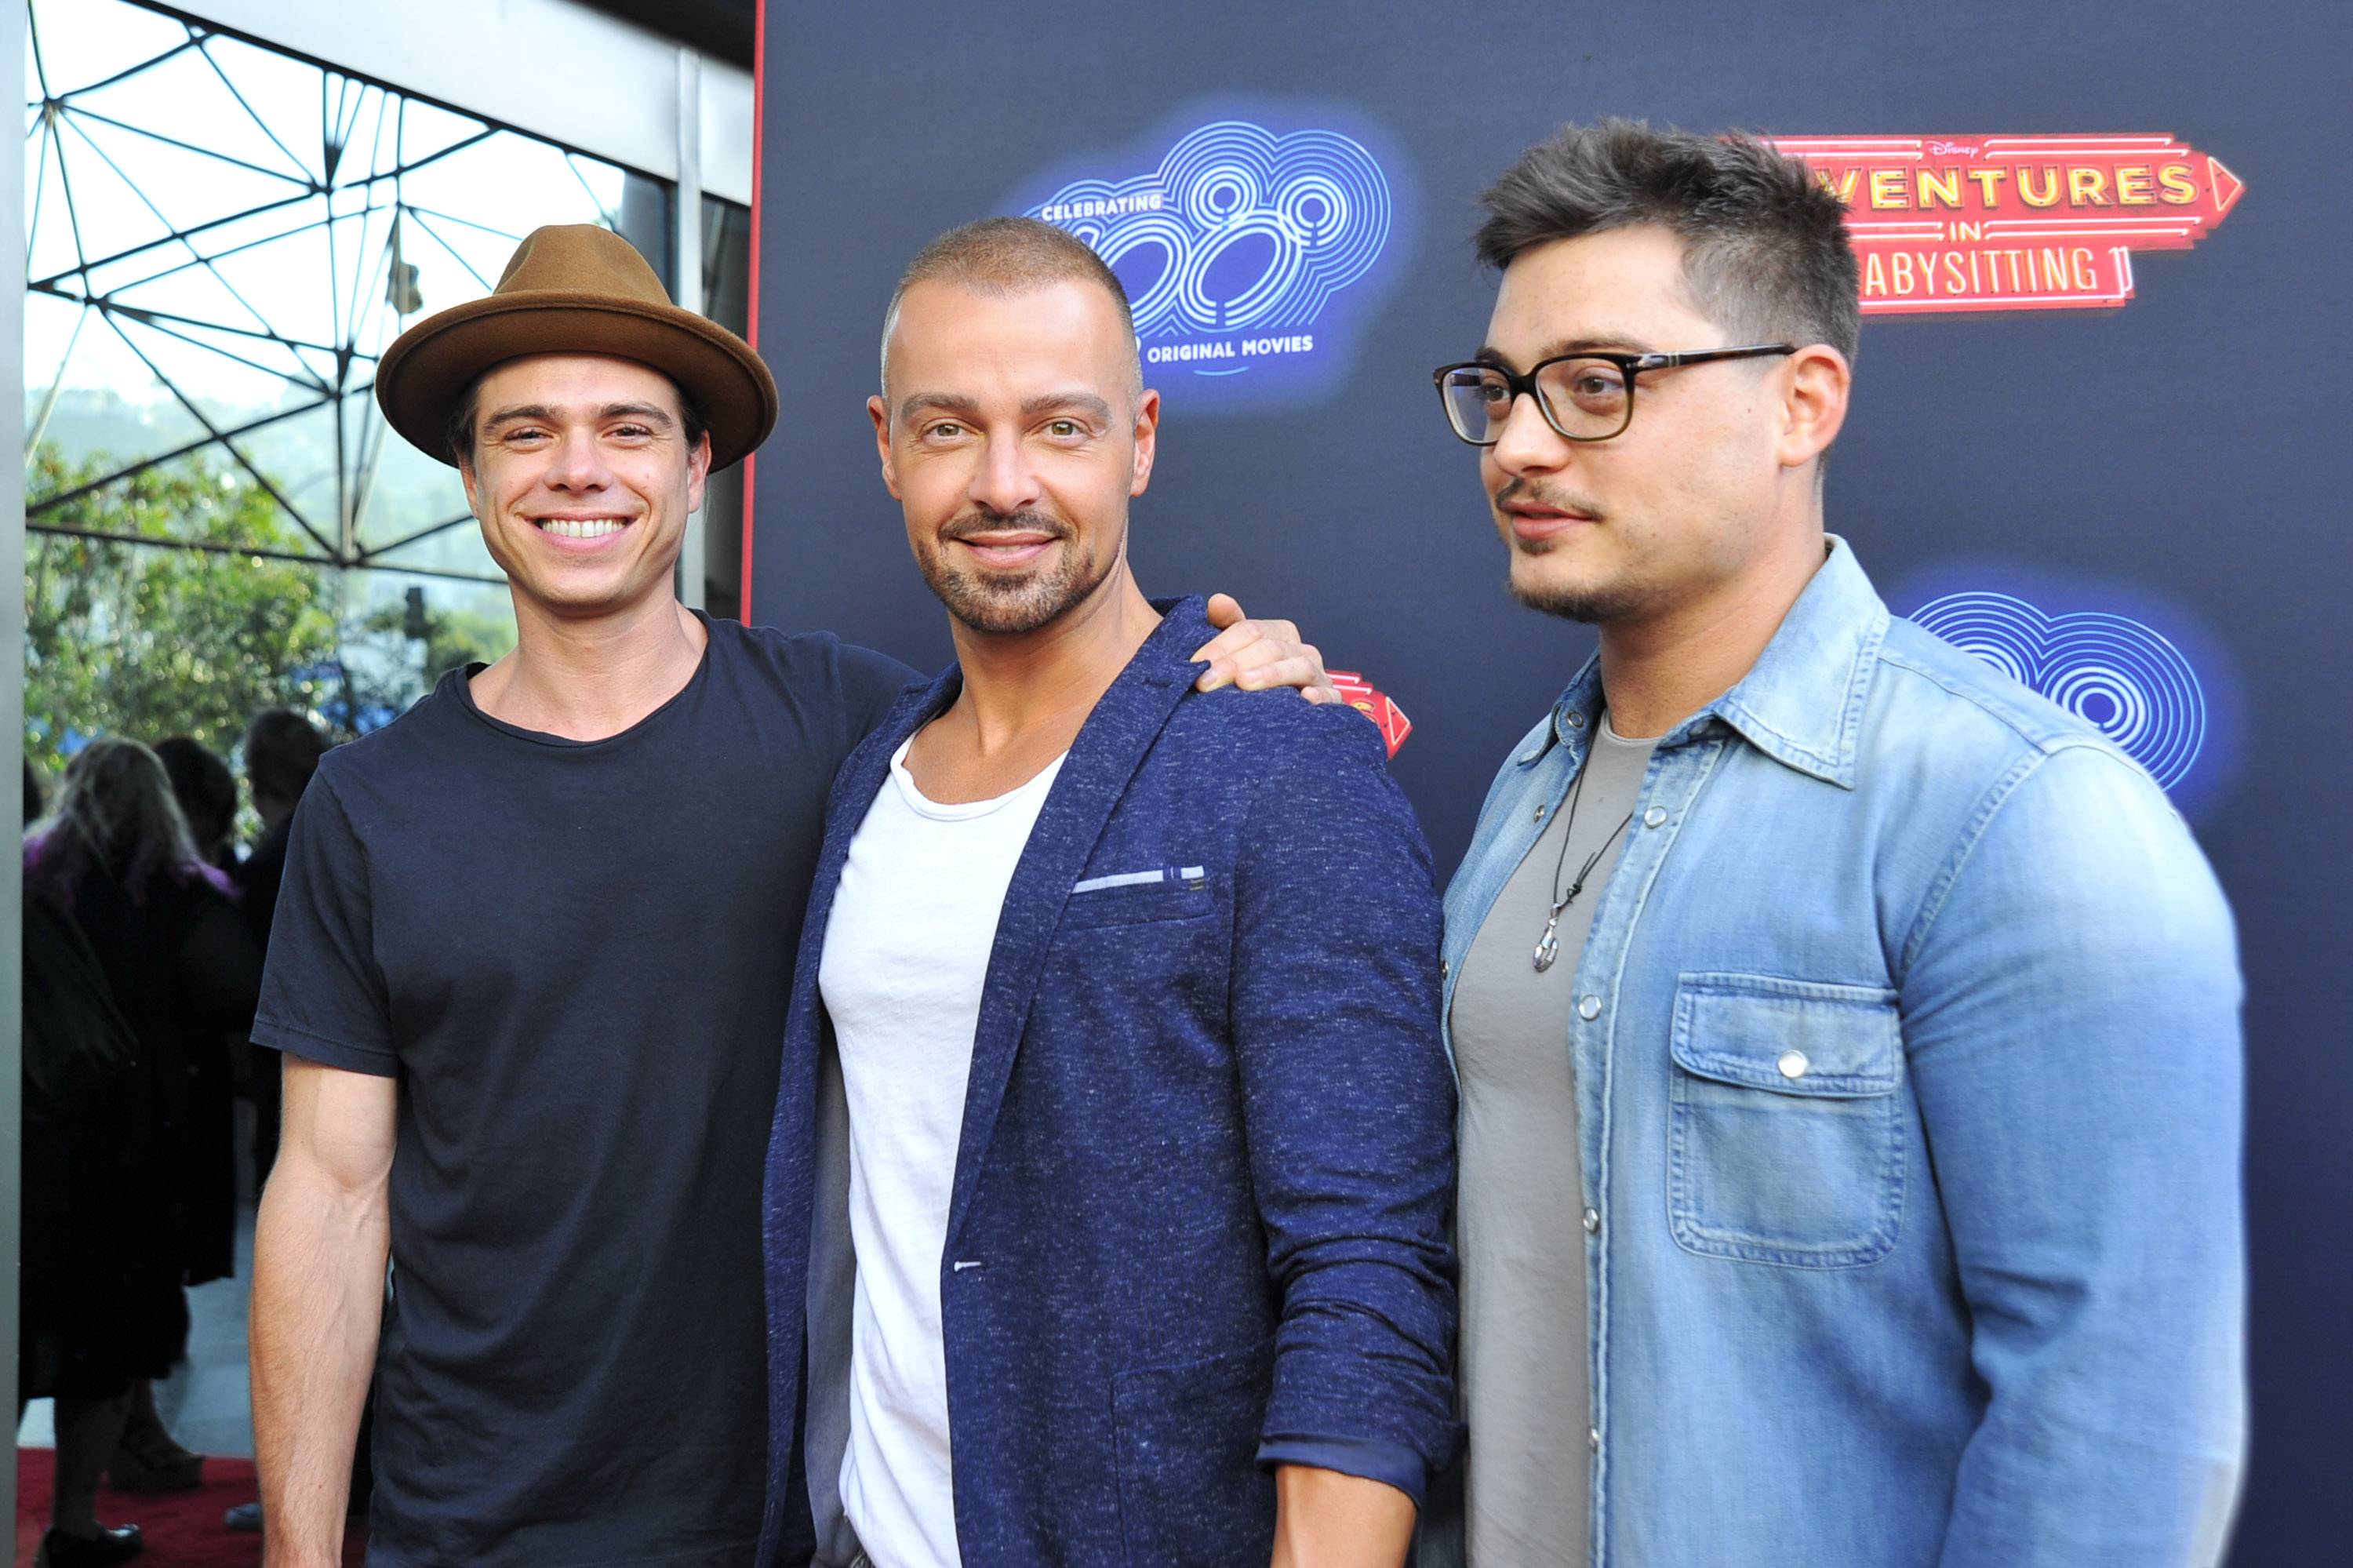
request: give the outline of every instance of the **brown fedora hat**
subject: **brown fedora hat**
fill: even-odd
[[[774,428],[779,401],[772,375],[750,345],[717,323],[673,305],[653,270],[626,238],[590,224],[542,227],[522,240],[491,295],[444,310],[406,330],[381,356],[375,382],[376,397],[391,427],[427,455],[454,465],[444,437],[450,409],[484,372],[503,362],[538,354],[572,353],[608,355],[640,362],[668,376],[708,420],[713,471],[751,453]]]

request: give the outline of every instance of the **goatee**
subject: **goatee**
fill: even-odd
[[[1067,524],[1042,513],[1026,512],[1008,516],[961,518],[942,530],[939,538],[944,542],[991,532],[1018,530],[1048,534],[1065,546],[1051,567],[1004,573],[968,571],[949,567],[944,550],[928,539],[917,549],[918,564],[930,588],[955,620],[975,631],[997,634],[1021,634],[1046,627],[1091,595],[1108,576],[1108,568],[1072,547],[1075,534]]]

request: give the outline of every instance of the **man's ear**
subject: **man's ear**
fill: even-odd
[[[1801,467],[1827,450],[1841,429],[1851,393],[1852,367],[1845,355],[1831,345],[1817,344],[1799,348],[1786,363],[1783,378],[1781,427],[1778,435],[1778,459],[1785,468]]]
[[[1148,486],[1156,452],[1156,430],[1162,396],[1155,390],[1147,388],[1138,397],[1133,433],[1135,453],[1130,496],[1141,496]]]
[[[888,492],[894,499],[901,499],[896,475],[890,437],[891,421],[888,407],[881,396],[872,396],[868,399],[867,408],[875,429],[877,446],[882,478]]]
[[[481,518],[477,475],[471,459],[460,457],[456,463],[469,504],[470,511],[479,522]]]

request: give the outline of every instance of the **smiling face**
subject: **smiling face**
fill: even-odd
[[[1128,502],[1149,483],[1159,402],[1157,392],[1136,393],[1135,344],[1109,293],[1091,281],[1063,281],[1007,297],[929,281],[906,289],[886,351],[886,397],[869,399],[887,486],[902,505],[911,547],[926,580],[957,620],[975,632],[1020,635],[1048,626],[1104,588],[1124,568]]]
[[[1511,548],[1511,590],[1522,602],[1552,614],[1608,625],[1674,611],[1736,585],[1777,546],[1812,495],[1812,459],[1836,432],[1836,418],[1794,440],[1788,405],[1792,386],[1819,373],[1792,358],[1719,362],[1641,374],[1628,429],[1606,441],[1571,442],[1552,430],[1530,397],[1519,398],[1495,446],[1482,450],[1482,474],[1499,531]],[[1733,341],[1686,296],[1681,241],[1660,227],[1633,227],[1551,242],[1519,254],[1504,272],[1482,356],[1525,373],[1545,359],[1586,349],[1675,353],[1730,346]],[[1835,351],[1806,351],[1806,364]]]
[[[472,460],[459,467],[491,554],[507,574],[518,601],[568,619],[590,619],[625,611],[672,593],[671,576],[690,515],[701,506],[710,456],[708,438],[687,442],[679,388],[660,373],[635,361],[585,355],[546,355],[510,361],[486,373],[478,386]]]

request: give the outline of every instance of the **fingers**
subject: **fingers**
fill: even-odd
[[[1301,643],[1297,626],[1287,620],[1253,620],[1245,619],[1235,620],[1192,654],[1193,662],[1210,661],[1214,664],[1228,663],[1254,647],[1283,655],[1314,654]]]
[[[1296,626],[1288,620],[1255,620],[1244,619],[1234,620],[1191,656],[1195,662],[1208,660],[1216,664],[1227,663],[1254,647],[1271,649],[1284,655],[1304,652]]]
[[[1229,684],[1248,692],[1285,686],[1299,688],[1312,702],[1341,701],[1324,671],[1319,650],[1299,642],[1293,637],[1259,639],[1212,659],[1208,668],[1197,681],[1197,689],[1209,692]]]
[[[1314,703],[1343,701],[1328,679],[1319,650],[1302,641],[1296,624],[1285,620],[1250,620],[1243,617],[1239,604],[1230,595],[1218,594],[1207,601],[1207,617],[1222,630],[1191,655],[1194,662],[1206,662],[1209,666],[1196,681],[1197,689],[1207,693],[1230,684],[1243,690],[1263,690],[1284,686],[1295,687]]]

